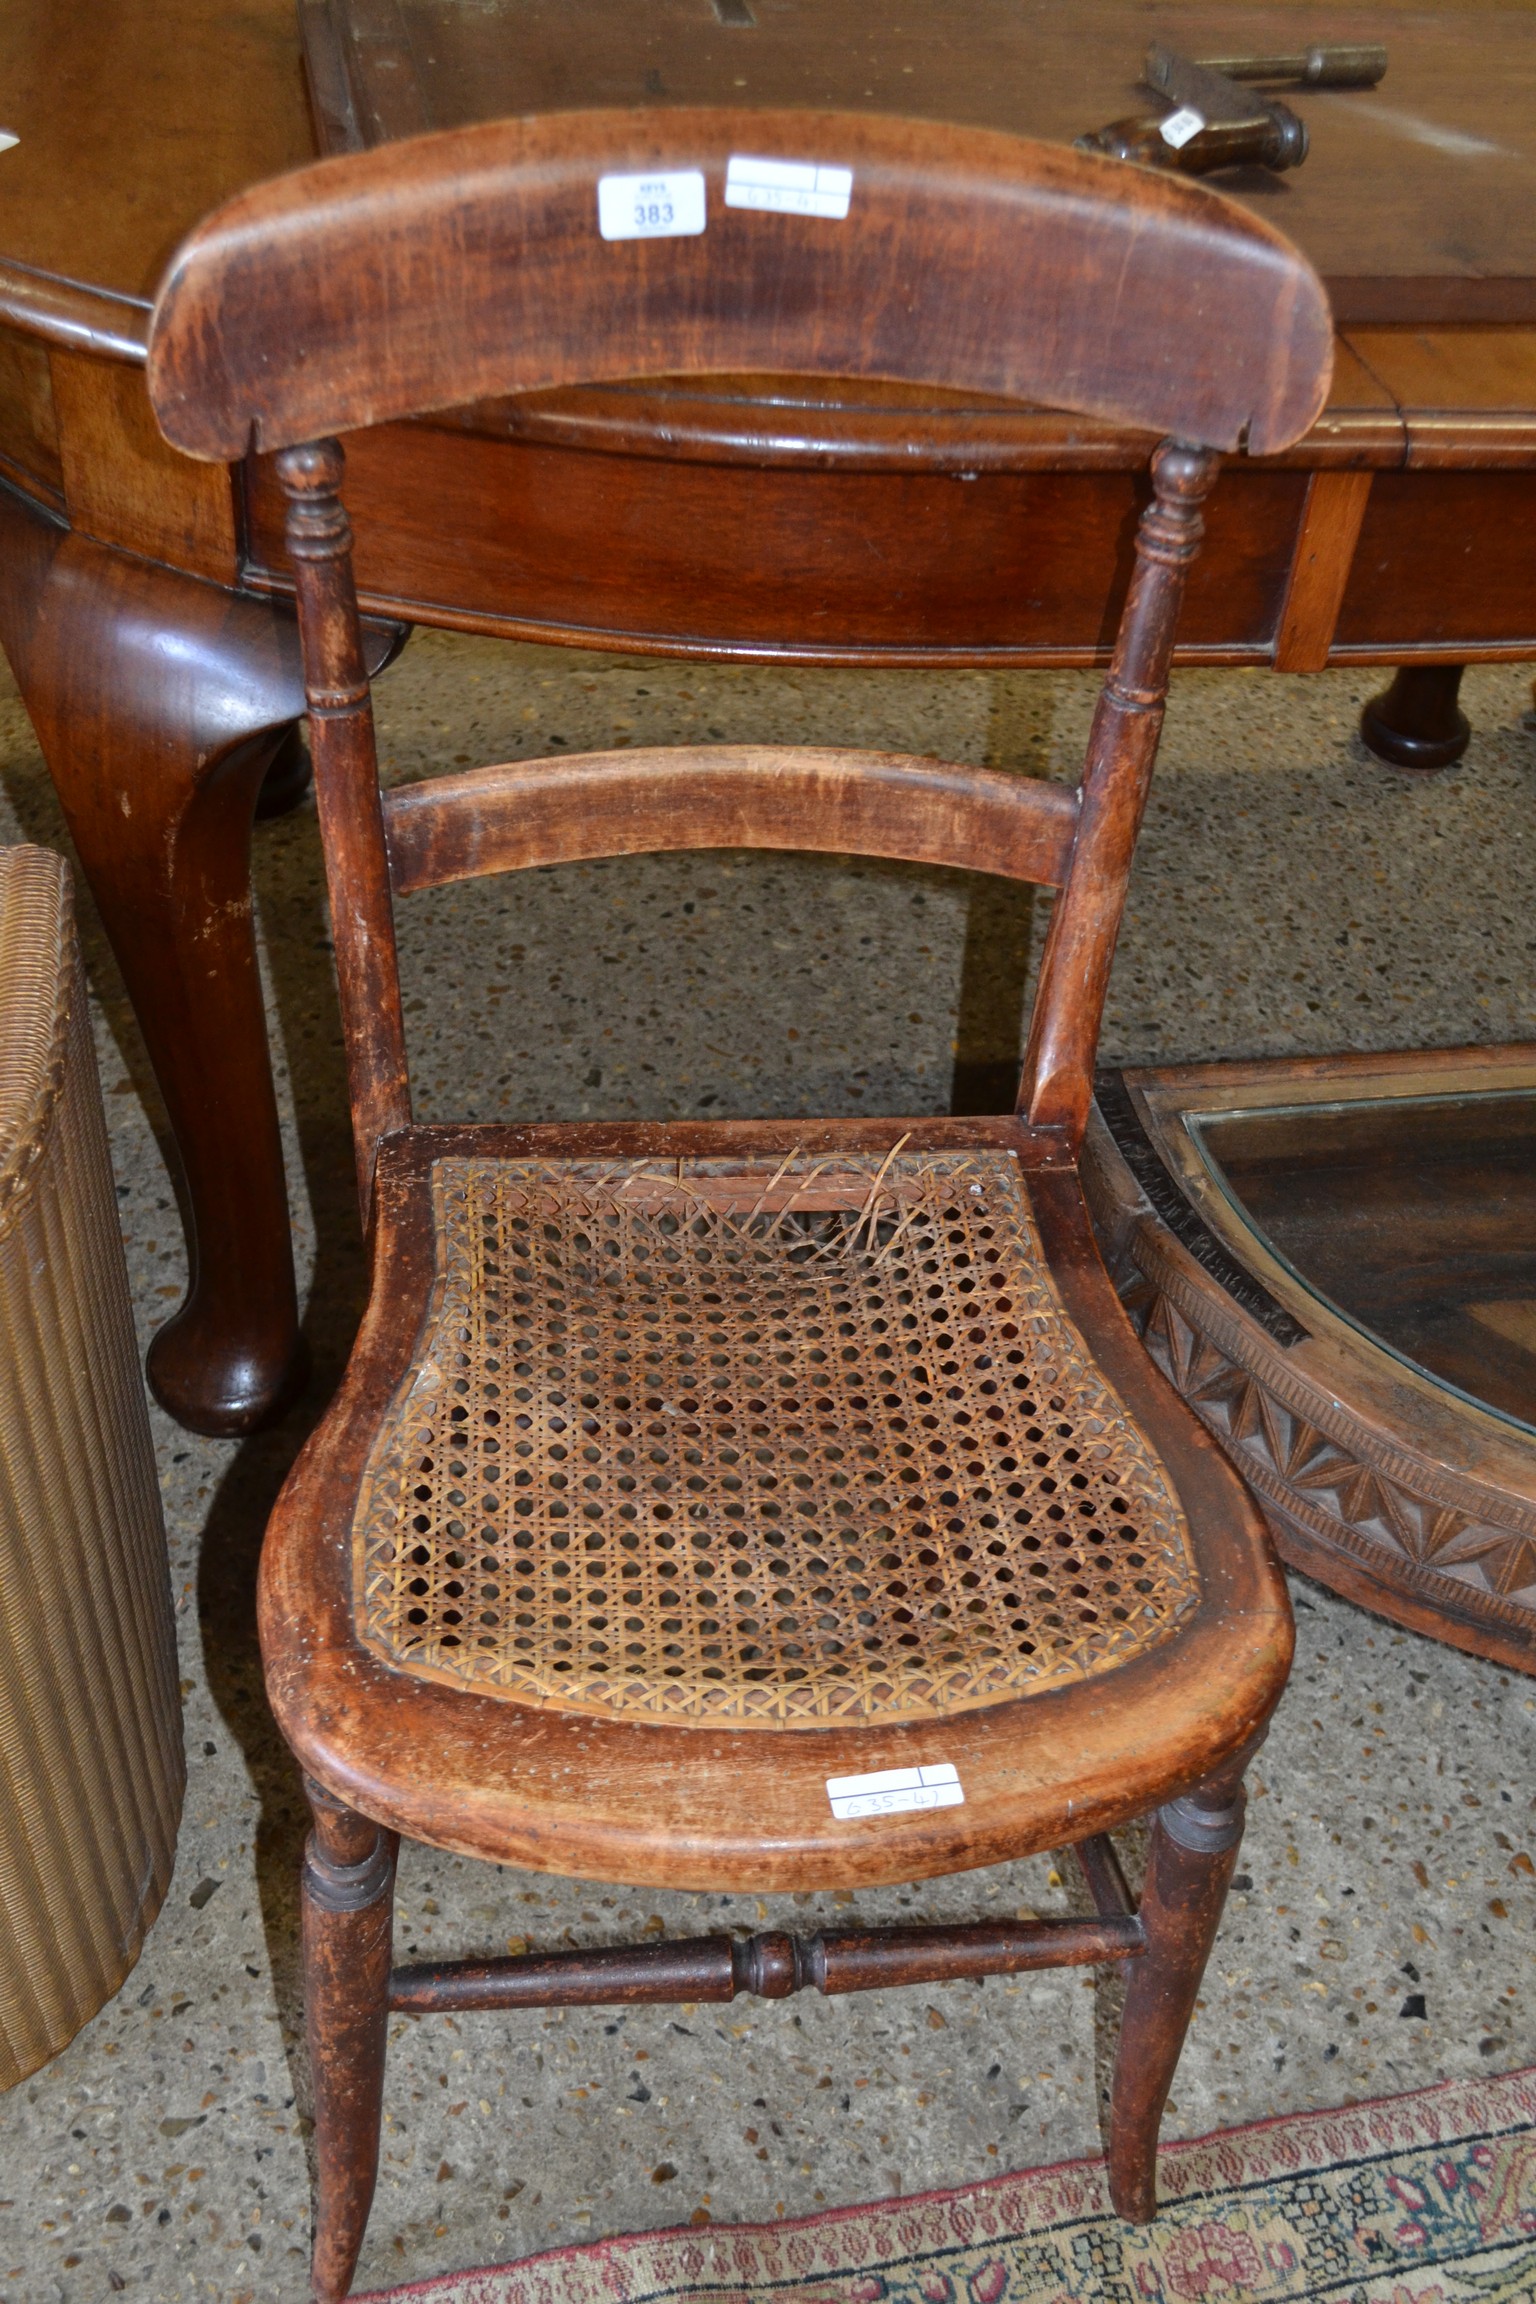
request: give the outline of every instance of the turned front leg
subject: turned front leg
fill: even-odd
[[[397,1837],[341,1804],[312,1782],[306,1784],[314,1821],[301,1874],[306,2026],[313,2094],[316,2185],[311,2287],[317,2304],[336,2304],[349,2290],[365,2231],[376,2182],[386,2053]]]
[[[1156,2212],[1156,2155],[1160,2123],[1224,1905],[1242,1836],[1245,1804],[1242,1774],[1246,1754],[1160,1810],[1154,1820],[1140,1910],[1146,1950],[1128,1964],[1127,1991],[1113,2077],[1110,2120],[1109,2183],[1116,2212],[1132,2223],[1148,2223]]]

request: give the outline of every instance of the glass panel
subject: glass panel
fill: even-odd
[[[1408,1364],[1513,1421],[1536,1430],[1536,1090],[1270,1107],[1257,1111],[1187,1116],[1192,1135],[1216,1183],[1275,1254],[1313,1293]]]

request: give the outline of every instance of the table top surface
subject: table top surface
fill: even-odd
[[[1312,150],[1302,169],[1281,176],[1259,167],[1223,172],[1220,185],[1289,232],[1315,261],[1344,320],[1536,320],[1536,16],[1508,10],[1426,12],[1368,6],[1131,5],[1129,0],[645,0],[335,0],[301,0],[310,51],[331,50],[341,104],[322,107],[330,149],[483,119],[588,104],[748,102],[910,113],[1065,142],[1114,118],[1168,109],[1137,82],[1148,41],[1157,38],[1192,55],[1274,54],[1318,40],[1378,40],[1388,49],[1387,79],[1375,91],[1301,91],[1290,99],[1308,121]]]
[[[835,104],[972,120],[1062,140],[1126,112],[1159,108],[1136,83],[1147,40],[1161,37],[1200,54],[1370,37],[1388,46],[1388,75],[1378,90],[1298,94],[1313,140],[1305,167],[1286,178],[1248,170],[1219,180],[1298,239],[1336,289],[1345,320],[1536,321],[1536,14],[1519,7],[1409,11],[1368,5],[1173,6],[1118,0],[817,0],[751,0],[751,26],[726,25],[708,0],[325,0],[361,85],[399,87],[392,134],[490,113],[581,104],[711,100]],[[20,140],[0,157],[0,258],[137,301],[150,298],[179,239],[204,212],[245,184],[312,159],[315,149],[294,0],[120,0],[110,9],[80,7],[77,0],[14,0],[0,15],[0,123]]]

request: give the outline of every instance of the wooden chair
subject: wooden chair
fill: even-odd
[[[375,2182],[388,2013],[836,1992],[1116,1960],[1129,1974],[1110,2118],[1109,2185],[1124,2217],[1152,2217],[1157,2129],[1242,1832],[1242,1771],[1286,1679],[1293,1637],[1285,1592],[1256,1515],[1213,1445],[1142,1354],[1094,1249],[1076,1172],[1104,991],[1161,721],[1176,612],[1221,450],[1277,451],[1303,432],[1326,398],[1332,330],[1319,281],[1279,235],[1199,185],[990,133],[838,114],[655,110],[499,122],[326,162],[237,198],[183,247],[154,314],[150,389],[166,436],[207,459],[274,450],[287,500],[373,1290],[348,1373],[274,1511],[261,1570],[261,1626],[270,1697],[314,1806],[302,1896],[318,2173],[314,2293],[347,2292]],[[899,755],[733,746],[622,752],[491,766],[380,795],[335,433],[487,395],[604,377],[710,368],[887,377],[1015,395],[1162,432],[1120,627],[1077,788]],[[1016,876],[1056,891],[1016,1113],[978,1118],[425,1127],[411,1120],[392,917],[394,898],[471,875],[618,853],[714,846],[851,851]],[[398,1834],[464,1854],[604,1881],[761,1892],[910,1881],[1076,1845],[1097,1917],[734,1937],[392,1970],[391,1894]],[[704,177],[706,229],[661,239],[599,236],[600,178]],[[846,216],[773,212],[722,197],[732,154],[852,170]],[[1155,1810],[1144,1890],[1134,1903],[1106,1835]]]

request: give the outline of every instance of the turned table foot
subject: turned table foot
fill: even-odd
[[[1386,690],[1372,699],[1363,709],[1359,731],[1366,746],[1376,757],[1401,768],[1431,773],[1449,767],[1463,756],[1470,740],[1471,725],[1459,708],[1458,695],[1464,668],[1461,664],[1401,667]]]

